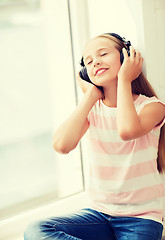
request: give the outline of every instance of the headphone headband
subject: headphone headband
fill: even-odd
[[[106,34],[114,37],[118,39],[124,43],[126,46],[128,50],[131,45],[131,42],[126,40],[125,37],[121,37],[121,36],[115,33],[104,33]]]

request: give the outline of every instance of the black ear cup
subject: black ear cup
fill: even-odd
[[[124,45],[127,51],[128,56],[130,56],[130,50],[131,42],[129,41],[125,41],[127,40],[123,37],[122,37],[119,35],[115,33],[106,33],[118,39],[122,42],[123,42]],[[124,59],[123,51],[121,51],[120,55],[120,59],[121,65],[123,63]]]
[[[80,77],[84,80],[86,80],[86,81],[91,83],[91,81],[89,77],[88,76],[86,67],[84,67],[86,66],[82,67],[80,73],[79,72]]]
[[[81,67],[82,66],[81,70],[79,74],[82,79],[87,81],[88,82],[92,83],[87,73],[87,70],[84,63],[83,57],[82,56],[80,63]]]
[[[91,83],[96,86],[97,85],[93,84],[88,76],[86,67],[85,66],[83,67],[82,68],[79,74],[82,79],[90,83]],[[97,86],[99,89],[103,91],[103,88],[99,86]]]

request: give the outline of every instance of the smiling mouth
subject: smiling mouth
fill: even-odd
[[[98,70],[97,70],[95,74],[95,76],[99,76],[103,74],[104,72],[108,70],[108,68],[103,68]]]

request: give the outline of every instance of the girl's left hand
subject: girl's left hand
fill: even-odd
[[[139,76],[142,70],[143,59],[139,51],[135,50],[131,45],[130,48],[130,56],[128,56],[128,54],[125,48],[122,49],[124,57],[124,60],[118,73],[118,79],[120,78],[125,80],[126,81],[132,82],[134,80]]]

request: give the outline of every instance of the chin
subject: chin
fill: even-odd
[[[109,84],[113,82],[115,80],[116,82],[117,78],[110,78],[112,79],[108,78],[103,78],[101,79],[97,81],[96,80],[94,84],[96,84],[96,85],[104,87],[105,86],[109,86]]]

